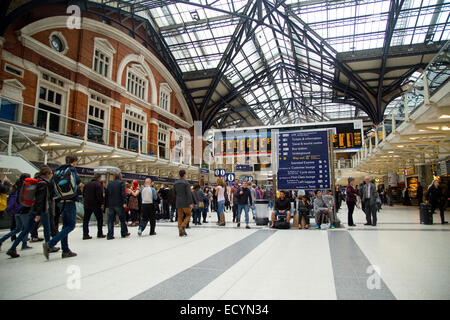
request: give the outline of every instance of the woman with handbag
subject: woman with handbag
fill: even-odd
[[[134,227],[139,225],[140,219],[139,198],[140,190],[138,185],[138,181],[134,180],[132,183],[132,186],[130,190],[129,189],[128,208],[130,209],[131,215],[131,222],[130,226]]]

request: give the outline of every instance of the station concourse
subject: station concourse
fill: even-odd
[[[219,301],[370,300],[450,300],[450,224],[450,4],[441,0],[367,0],[312,1],[296,0],[141,1],[129,0],[31,1],[3,0],[0,9],[0,300],[138,300]]]

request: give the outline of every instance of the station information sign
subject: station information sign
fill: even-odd
[[[326,189],[331,189],[331,179],[329,152],[328,135],[326,130],[318,131],[302,131],[280,132],[278,139],[278,157],[277,188],[280,190],[305,189],[303,190]]]
[[[340,152],[353,152],[359,150],[362,146],[363,130],[362,132],[363,124],[361,119],[349,121],[333,121],[321,123],[311,123],[279,127],[275,126],[265,127],[245,128],[218,130],[214,131],[214,156],[226,157],[229,156],[266,156],[271,155],[272,150],[272,137],[276,131],[291,131],[320,129],[333,129],[332,135],[333,149]]]

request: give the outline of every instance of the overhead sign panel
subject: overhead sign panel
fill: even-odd
[[[359,150],[362,146],[362,138],[363,130],[362,119],[349,121],[334,121],[319,123],[312,123],[282,126],[257,127],[251,128],[227,129],[214,132],[214,156],[231,156],[269,156],[272,152],[271,140],[275,131],[291,131],[318,129],[333,129],[332,137],[333,149],[342,152],[353,152]]]
[[[328,135],[326,130],[320,131],[302,131],[280,132],[278,140],[278,159],[277,186],[279,190],[285,189],[289,190],[294,189],[303,189],[307,190],[318,189],[331,189],[331,180],[329,152]]]

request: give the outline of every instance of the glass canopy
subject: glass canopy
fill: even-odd
[[[161,35],[179,67],[183,73],[215,69],[219,71],[218,75],[232,87],[252,110],[252,114],[265,124],[277,124],[354,118],[356,114],[355,106],[337,101],[334,97],[332,82],[336,71],[335,59],[338,53],[397,46],[406,46],[450,40],[449,14],[450,3],[442,0],[391,0],[285,1],[261,0],[248,1],[236,0],[147,1],[112,1],[96,0],[104,4],[121,7],[147,19]],[[221,122],[225,126],[240,122],[229,116],[229,123]],[[203,102],[209,105],[218,104],[218,98]],[[228,102],[226,94],[220,98]],[[395,20],[394,10],[399,10]],[[222,108],[232,108],[228,103]],[[418,74],[412,74],[413,82]]]

